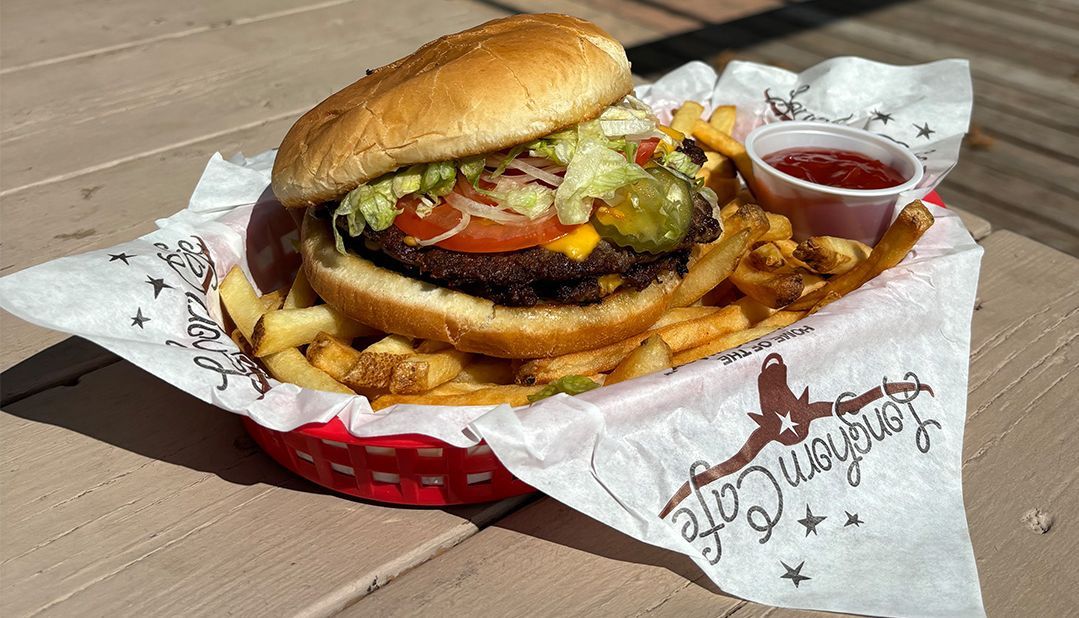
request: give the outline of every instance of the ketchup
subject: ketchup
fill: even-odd
[[[898,171],[880,161],[854,151],[817,148],[792,148],[775,152],[763,157],[764,161],[781,172],[813,183],[841,188],[866,190],[887,188],[897,186],[907,181]]]

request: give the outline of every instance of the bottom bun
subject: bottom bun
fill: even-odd
[[[627,290],[615,292],[599,303],[588,305],[541,305],[530,307],[510,307],[497,305],[491,301],[419,280],[379,266],[353,253],[342,254],[337,251],[327,221],[305,215],[301,235],[301,250],[306,275],[312,287],[326,302],[357,321],[387,332],[451,343],[459,350],[506,358],[540,358],[600,347],[644,331],[663,314],[679,281],[677,274],[669,273],[642,291]]]

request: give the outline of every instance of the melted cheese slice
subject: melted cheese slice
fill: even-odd
[[[600,237],[594,227],[589,222],[581,225],[565,236],[551,242],[542,245],[545,249],[566,255],[569,259],[580,262],[586,260],[599,243]]]

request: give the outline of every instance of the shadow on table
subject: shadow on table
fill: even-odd
[[[292,478],[267,457],[261,455],[242,427],[239,417],[202,402],[84,339],[72,337],[35,355],[4,372],[0,378],[3,412],[26,420],[57,426],[153,459],[216,475],[231,482],[242,484],[268,483],[305,491],[323,491],[315,486]],[[262,457],[263,465],[252,465],[252,456]]]
[[[616,561],[650,566],[665,569],[712,593],[731,596],[714,585],[688,556],[641,542],[550,498],[547,498],[498,521],[493,525],[545,541]],[[595,567],[586,557],[581,561],[567,562],[565,568],[579,568],[589,570]]]
[[[701,28],[628,48],[627,53],[635,75],[652,76],[667,72],[691,60],[713,60],[713,64],[725,64],[728,54],[763,42],[823,26],[829,23],[869,12],[907,0],[788,0],[784,6],[738,19],[720,23],[710,23]],[[699,20],[696,14],[650,0],[633,0],[639,4],[646,4],[678,16]]]
[[[115,447],[156,460],[217,476],[229,482],[245,485],[262,484],[315,494],[327,494],[331,492],[286,470],[259,449],[243,428],[240,417],[200,401],[84,339],[71,337],[4,371],[0,378],[0,404],[6,414],[35,422],[61,427]],[[489,505],[446,507],[447,512],[482,525],[490,518]],[[343,499],[372,504],[376,503],[337,494]],[[74,463],[79,453],[71,453]]]

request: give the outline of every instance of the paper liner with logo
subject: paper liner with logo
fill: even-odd
[[[0,280],[0,305],[23,320],[88,338],[205,402],[244,415],[265,428],[283,432],[337,418],[354,436],[426,436],[451,446],[472,447],[484,439],[515,477],[638,539],[693,556],[710,578],[730,594],[777,605],[888,615],[967,615],[982,611],[962,502],[960,459],[965,412],[970,318],[980,252],[954,214],[934,207],[937,222],[903,263],[819,313],[768,337],[684,367],[573,397],[558,396],[517,412],[505,406],[464,407],[401,406],[375,415],[365,398],[306,390],[274,380],[234,345],[221,326],[218,281],[235,264],[241,265],[263,292],[286,284],[297,263],[290,221],[266,191],[273,152],[250,159],[212,158],[186,210],[158,222],[159,230],[135,241],[30,268]],[[800,75],[748,63],[732,63],[721,79],[702,63],[691,63],[638,92],[664,115],[688,97],[712,106],[737,103],[739,133],[758,122],[810,117],[868,127],[913,145],[929,169],[927,193],[951,165],[969,118],[970,94],[966,64],[953,60],[916,67],[893,67],[850,58],[829,61]]]

